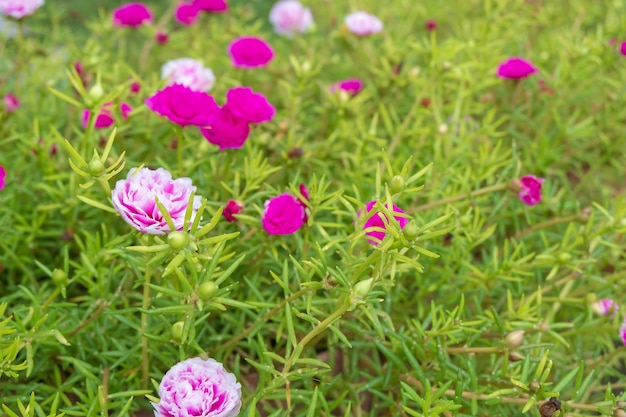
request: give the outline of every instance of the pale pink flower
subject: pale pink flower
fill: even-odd
[[[263,226],[267,233],[274,235],[283,235],[292,234],[299,230],[303,225],[306,214],[301,202],[295,197],[289,194],[285,193],[272,198],[264,203],[265,210],[261,221]]]
[[[227,222],[232,222],[236,221],[235,215],[240,213],[243,210],[244,206],[242,202],[236,200],[230,199],[227,203],[222,213]]]
[[[263,94],[254,92],[250,87],[236,87],[231,89],[226,93],[227,100],[226,105],[231,113],[236,117],[251,123],[260,123],[270,121],[276,112],[274,108]]]
[[[228,10],[228,6],[226,0],[193,0],[193,5],[200,10],[204,12],[216,13],[220,13],[224,12]]]
[[[157,92],[145,101],[146,106],[156,113],[167,118],[171,121],[182,126],[192,125],[200,127],[209,126],[219,110],[219,106],[215,102],[213,97],[203,92],[194,91],[187,87],[180,84],[173,84]]]
[[[4,189],[6,184],[5,180],[6,178],[6,171],[5,167],[0,165],[0,190]]]
[[[143,167],[140,171],[133,167],[128,174],[126,179],[118,181],[112,192],[111,198],[114,207],[125,221],[140,232],[157,235],[165,234],[171,231],[163,215],[156,204],[157,199],[162,204],[169,214],[177,231],[187,230],[201,204],[201,196],[194,196],[191,219],[189,225],[184,224],[185,213],[187,209],[191,193],[196,191],[196,187],[192,185],[191,178],[181,178],[173,180],[171,174],[166,170],[162,168],[155,170]]]
[[[274,51],[268,43],[262,39],[257,37],[241,37],[236,39],[229,45],[228,50],[233,66],[239,68],[253,68],[266,66],[274,57]]]
[[[525,175],[519,179],[519,183],[520,189],[518,193],[519,198],[525,205],[532,206],[537,204],[541,201],[542,195],[541,196],[542,183],[546,181],[544,178],[540,178],[533,175]]]
[[[0,0],[0,14],[4,15],[9,16],[15,19],[21,19],[28,16],[33,14],[38,8],[44,5],[44,0]]]
[[[3,104],[4,108],[7,113],[11,113],[15,111],[20,107],[20,103],[18,99],[12,94],[8,93],[4,96],[3,100]]]
[[[369,244],[379,244],[384,238],[386,233],[385,231],[389,222],[388,217],[383,213],[378,211],[373,214],[370,213],[376,204],[376,201],[371,201],[366,204],[367,218],[364,224],[364,229],[375,228],[382,229],[384,230],[371,230],[366,232],[366,235],[375,239],[368,239]],[[409,220],[406,216],[394,216],[395,220],[397,221],[401,229],[407,225]],[[401,214],[405,214],[405,211],[394,205],[392,205],[392,211]]]
[[[201,134],[212,144],[219,146],[220,151],[227,149],[237,149],[241,148],[249,136],[250,130],[248,122],[233,115],[227,106],[223,106],[216,114],[209,124],[209,127],[200,129]]]
[[[292,36],[296,33],[306,33],[313,24],[313,18],[310,9],[304,7],[298,0],[282,0],[274,4],[270,12],[269,19],[277,33],[289,36]]]
[[[145,4],[138,2],[134,2],[125,4],[114,10],[112,20],[114,26],[122,27],[126,26],[135,28],[145,24],[150,24],[153,20],[153,16],[151,11]]]
[[[519,79],[527,77],[539,71],[534,67],[531,62],[523,59],[514,57],[515,58],[510,58],[500,64],[497,69],[497,75],[502,78],[509,79]]]
[[[337,82],[331,85],[329,89],[330,92],[333,93],[340,91],[344,91],[350,95],[350,96],[354,96],[360,92],[363,88],[364,83],[361,79],[357,78],[352,78]]]
[[[611,315],[613,318],[619,308],[619,304],[611,299],[605,298],[607,299],[601,299],[592,304],[591,307],[593,311],[600,315],[606,316]]]
[[[362,11],[358,11],[352,13],[345,17],[344,22],[349,31],[359,36],[365,36],[377,33],[382,31],[384,27],[382,21],[373,15]]]
[[[177,6],[175,13],[175,19],[180,23],[187,26],[190,26],[196,23],[200,12],[200,9],[199,9],[191,3],[182,3]]]
[[[169,84],[180,84],[188,87],[194,91],[205,92],[210,90],[214,84],[215,80],[215,76],[212,70],[203,66],[203,62],[189,58],[181,58],[166,62],[161,69],[162,78],[167,78]]]
[[[200,358],[191,358],[174,365],[164,376],[159,386],[160,403],[151,403],[155,409],[155,417],[237,417],[241,408],[241,386],[234,375],[225,370],[223,365],[211,358],[204,360]]]
[[[169,40],[169,36],[168,34],[160,30],[156,32],[155,37],[156,42],[160,45],[162,45],[166,44]]]

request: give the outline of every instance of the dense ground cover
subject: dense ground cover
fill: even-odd
[[[205,382],[225,411],[190,415],[233,416],[245,416],[360,416],[625,415],[626,311],[624,153],[626,50],[625,6],[619,2],[394,0],[393,5],[364,1],[307,1],[314,27],[303,13],[292,20],[268,16],[274,2],[231,1],[227,12],[178,15],[190,25],[175,21],[175,3],[147,2],[154,16],[127,28],[132,17],[112,13],[122,2],[99,2],[99,11],[69,2],[56,8],[51,1],[9,26],[0,43],[0,163],[7,175],[0,182],[0,399],[3,415],[137,415],[157,409],[160,416],[172,401],[162,387],[185,391],[183,365]],[[256,44],[237,56],[234,41],[243,37],[259,37],[273,53]],[[187,70],[165,65],[183,57],[202,61],[204,68]],[[381,19],[358,24],[345,17],[362,9]]]

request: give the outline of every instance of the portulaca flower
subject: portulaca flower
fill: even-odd
[[[166,373],[161,382],[158,389],[160,398],[160,403],[152,403],[155,409],[155,417],[235,417],[239,414],[241,407],[241,385],[237,381],[235,375],[226,371],[222,364],[210,358],[206,360],[199,358],[191,358],[175,365]]]
[[[203,63],[197,60],[190,58],[179,58],[181,59],[172,60],[165,63],[162,68],[162,78],[168,78],[168,84],[180,84],[185,86],[194,91],[203,92],[209,91],[215,83],[215,75],[211,69],[204,67]]]
[[[359,36],[365,36],[377,33],[383,30],[383,22],[374,15],[361,11],[356,12],[352,13],[345,17],[344,22],[349,31]]]
[[[283,35],[292,36],[296,33],[306,33],[313,24],[313,19],[310,8],[305,8],[298,0],[282,0],[274,4],[270,12],[269,19],[273,26],[276,32]]]
[[[44,0],[0,0],[0,14],[4,15],[9,16],[15,19],[21,19],[28,16],[32,15],[38,8],[44,5]]]

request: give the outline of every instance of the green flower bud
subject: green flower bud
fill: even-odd
[[[566,264],[567,263],[571,260],[572,256],[568,253],[566,252],[562,252],[557,255],[557,259],[558,263],[562,264]]]
[[[465,214],[459,218],[459,222],[461,225],[461,226],[465,227],[469,226],[472,222],[472,216],[468,214]]]
[[[184,321],[177,321],[179,322],[174,323],[171,328],[171,332],[172,336],[175,341],[179,342],[182,340],[183,334],[184,325]]]
[[[390,191],[394,194],[399,193],[403,191],[405,187],[405,182],[402,176],[398,175],[396,175],[391,179],[390,184]]]
[[[219,288],[217,284],[211,280],[200,285],[197,291],[198,296],[201,300],[205,301],[209,300],[214,297],[217,292]]]
[[[360,300],[363,300],[371,290],[373,282],[373,278],[370,278],[359,282],[355,285],[353,289],[353,293],[356,298]]]
[[[518,347],[522,344],[525,331],[523,330],[516,330],[507,334],[504,339],[504,342],[507,347],[511,349],[514,349]]]
[[[416,224],[414,220],[411,220],[402,230],[403,235],[406,239],[411,241],[415,239],[417,237],[419,229]]]
[[[88,94],[88,99],[93,103],[94,103],[100,100],[104,95],[104,91],[102,85],[98,81],[94,86],[89,89]]]
[[[67,285],[68,281],[67,275],[63,270],[59,269],[54,269],[52,272],[52,279],[56,286],[59,287],[64,287]]]
[[[94,177],[98,177],[100,176],[105,172],[106,168],[104,164],[98,157],[94,155],[93,159],[89,162],[88,169],[89,173]]]
[[[541,384],[537,381],[532,381],[529,385],[529,389],[531,393],[535,393],[541,388]]]
[[[179,251],[185,249],[189,243],[189,236],[186,232],[174,231],[169,233],[167,238],[169,246],[174,250]]]

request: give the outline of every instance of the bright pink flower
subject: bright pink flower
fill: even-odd
[[[262,224],[267,233],[275,235],[283,235],[292,234],[301,228],[304,223],[305,211],[300,201],[295,197],[289,194],[285,193],[272,198],[265,202],[265,208],[262,220]]]
[[[227,100],[226,105],[232,114],[236,117],[251,123],[260,123],[270,121],[273,117],[275,113],[275,109],[269,102],[264,95],[260,93],[256,93],[249,87],[236,87],[231,89],[226,93]]]
[[[161,72],[162,78],[168,78],[168,84],[173,84],[177,83],[186,86],[195,91],[205,92],[211,89],[215,82],[215,76],[213,72],[210,68],[205,68],[202,62],[189,58],[182,58],[174,60],[170,60],[163,65]]]
[[[160,403],[151,403],[155,409],[155,417],[237,417],[241,408],[241,385],[237,381],[235,375],[226,371],[222,364],[210,358],[206,360],[199,358],[191,358],[174,365],[164,376],[159,386]]]
[[[196,195],[193,202],[193,211],[189,225],[185,227],[184,222],[185,214],[191,193],[196,191],[196,187],[192,185],[191,178],[181,178],[173,180],[171,174],[166,170],[162,168],[155,170],[143,167],[140,171],[133,167],[128,174],[126,179],[118,181],[112,192],[111,198],[114,207],[125,221],[140,232],[159,235],[165,234],[171,231],[165,219],[156,204],[156,198],[168,212],[177,231],[189,228],[201,203],[201,197]]]
[[[502,78],[511,79],[519,79],[527,77],[539,71],[528,61],[521,58],[517,58],[513,57],[515,58],[510,58],[503,62],[499,65],[497,71],[497,75]]]
[[[626,41],[625,41],[621,43],[620,47],[620,51],[622,55],[626,56]]]
[[[601,299],[592,304],[591,307],[593,311],[600,315],[606,316],[611,315],[613,318],[617,312],[619,308],[619,304],[611,299],[605,298],[607,299]]]
[[[298,201],[303,208],[305,213],[303,219],[304,223],[307,223],[309,218],[309,213],[310,211],[308,206],[307,203],[310,199],[309,191],[305,184],[301,183],[299,187],[300,194],[304,197],[305,201],[298,199]]]
[[[136,82],[132,82],[130,86],[130,92],[134,94],[138,93],[141,89],[141,85],[139,82],[135,81]]]
[[[199,15],[200,9],[199,9],[191,3],[182,3],[177,6],[175,13],[175,19],[180,23],[184,25],[190,26],[196,23]]]
[[[168,34],[164,32],[159,30],[155,35],[155,38],[156,42],[160,45],[162,45],[166,44],[169,40],[169,36]]]
[[[21,19],[27,16],[31,15],[40,7],[44,5],[44,0],[0,0],[0,14],[3,15],[9,16],[15,19]]]
[[[225,105],[217,112],[216,116],[211,121],[209,128],[201,128],[200,131],[205,138],[211,143],[219,146],[220,151],[227,149],[237,149],[241,148],[249,136],[250,130],[248,122],[233,115]]]
[[[201,11],[215,13],[219,13],[227,11],[228,7],[226,0],[193,0],[193,5]]]
[[[345,17],[344,22],[349,31],[359,36],[365,36],[377,33],[383,30],[383,22],[374,15],[361,11],[356,12],[352,13]]]
[[[167,118],[171,121],[182,126],[193,125],[201,127],[210,125],[219,109],[213,97],[203,92],[196,92],[185,86],[178,84],[174,84],[159,91],[145,101],[147,107],[156,113]]]
[[[425,26],[428,31],[432,31],[436,29],[437,27],[437,23],[434,19],[430,19],[426,22]]]
[[[269,19],[277,33],[289,36],[292,36],[296,33],[305,33],[313,24],[313,20],[311,12],[309,8],[305,8],[298,0],[282,0],[274,4],[270,12]]]
[[[11,113],[18,109],[20,107],[20,103],[18,99],[12,94],[8,93],[4,96],[3,100],[3,104],[4,108],[7,113]]]
[[[377,201],[371,201],[366,204],[367,217],[368,217],[364,224],[364,229],[372,228],[375,227],[384,230],[371,230],[366,232],[366,235],[375,239],[368,239],[369,244],[378,244],[384,239],[386,232],[384,231],[387,227],[389,220],[385,214],[377,211],[373,215],[370,213]],[[399,216],[394,216],[395,220],[397,220],[401,229],[405,227],[409,221],[407,217]],[[397,206],[392,205],[394,212],[404,214],[405,212]]]
[[[227,203],[222,213],[227,222],[233,222],[237,220],[233,215],[239,214],[243,209],[244,207],[242,202],[236,200],[230,199]]]
[[[231,60],[234,67],[245,68],[265,67],[274,57],[274,51],[268,43],[262,39],[257,37],[241,37],[234,40],[229,46],[228,51],[231,56]]]
[[[138,2],[131,2],[133,3],[128,3],[118,8],[113,11],[113,26],[123,27],[126,26],[135,28],[145,24],[150,24],[153,20],[153,16],[151,11],[145,4]]]
[[[2,167],[0,164],[0,190],[4,189],[6,184],[5,182],[6,176],[6,170],[3,165]]]
[[[619,334],[625,346],[626,344],[626,316],[619,330]]]
[[[357,78],[352,78],[337,82],[331,85],[329,89],[332,94],[339,91],[346,91],[349,95],[354,96],[360,92],[363,88],[363,81]]]
[[[98,113],[96,119],[94,123],[94,127],[98,129],[103,129],[109,127],[115,123],[113,111],[113,102],[109,102],[105,103]],[[132,110],[132,107],[127,103],[123,102],[119,107],[120,113],[123,120],[127,119],[129,114]],[[90,114],[90,110],[84,109],[82,116],[82,127],[85,129],[87,126]]]
[[[533,175],[525,175],[519,179],[519,184],[521,188],[518,194],[519,199],[526,205],[531,206],[538,204],[541,200],[541,193],[542,183],[546,180],[543,178],[539,178]]]

